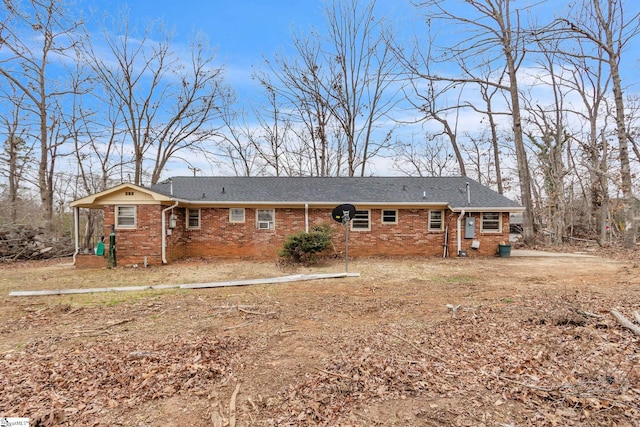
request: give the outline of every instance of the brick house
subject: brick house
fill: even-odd
[[[150,187],[122,184],[108,190],[73,201],[76,237],[78,243],[80,209],[102,209],[104,214],[105,237],[109,235],[113,224],[116,236],[117,259],[119,264],[159,264],[190,257],[274,259],[287,236],[320,224],[331,224],[335,229],[333,250],[340,254],[345,250],[344,225],[332,220],[331,211],[338,205],[347,203],[356,206],[356,215],[349,224],[349,256],[494,256],[500,243],[509,241],[509,213],[524,211],[520,205],[467,177],[174,177]],[[96,255],[82,255],[76,242],[76,266],[82,266],[96,259]]]

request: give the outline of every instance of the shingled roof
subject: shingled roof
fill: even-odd
[[[192,177],[178,176],[166,180],[151,187],[150,190],[182,201],[197,204],[234,204],[261,203],[286,204],[290,203],[329,204],[352,203],[356,205],[368,204],[411,205],[445,205],[454,210],[478,210],[487,208],[504,211],[523,211],[522,207],[517,203],[467,177]]]

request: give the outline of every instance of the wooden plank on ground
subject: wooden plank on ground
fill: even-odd
[[[66,289],[50,290],[28,291],[13,291],[9,293],[9,296],[43,296],[60,295],[79,294],[94,293],[117,292],[143,291],[153,289],[158,289],[178,288],[180,285],[163,285],[162,288],[158,288],[154,286],[134,286],[116,287],[94,288]]]
[[[284,283],[335,278],[354,277],[359,277],[360,273],[327,273],[323,274],[301,274],[269,278],[249,279],[230,281],[188,284],[139,286],[96,288],[74,289],[45,290],[29,291],[11,291],[8,296],[41,296],[62,295],[113,292],[127,292],[131,291],[158,290],[177,288],[186,289],[196,289],[226,287]]]
[[[311,274],[307,275],[303,274],[294,275],[269,278],[251,279],[231,281],[217,282],[204,283],[186,284],[180,285],[180,288],[185,289],[215,288],[218,287],[243,286],[251,285],[283,283],[333,278],[354,277],[359,277],[359,273],[328,273],[326,274]]]

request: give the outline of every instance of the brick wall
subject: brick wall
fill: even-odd
[[[116,236],[116,257],[118,265],[124,265],[137,264],[143,266],[145,256],[149,265],[162,263],[161,243],[162,237],[161,216],[161,212],[164,206],[158,205],[137,205],[136,210],[136,227],[131,229],[123,228],[116,228],[115,232]],[[111,232],[111,225],[115,223],[115,208],[112,204],[104,207],[104,218],[105,254],[109,249],[109,236]]]
[[[229,208],[204,208],[200,210],[200,229],[190,229],[186,228],[186,208],[177,208],[172,211],[178,221],[167,237],[167,260],[172,261],[188,257],[257,259],[275,259],[287,236],[305,229],[304,208],[276,208],[274,230],[259,230],[256,226],[256,209],[245,208],[245,223],[233,223],[229,221]],[[370,231],[349,230],[349,255],[354,257],[375,256],[411,256],[442,257],[446,231],[427,231],[429,211],[418,209],[398,209],[396,224],[384,224],[381,220],[383,212],[379,209],[370,209]],[[164,206],[154,205],[138,205],[137,210],[137,227],[133,229],[116,229],[118,264],[142,264],[145,255],[149,264],[161,264],[161,212]],[[509,213],[502,214],[502,233],[482,233],[480,215],[475,212],[476,226],[474,239],[461,238],[461,248],[470,256],[495,256],[499,242],[508,241],[509,225]],[[309,228],[321,224],[330,224],[334,231],[332,251],[343,257],[345,249],[345,227],[330,218],[331,209],[309,208]],[[445,210],[444,224],[448,226],[448,256],[457,257],[457,214]],[[106,206],[105,211],[105,234],[107,243],[111,225],[114,221],[114,206]],[[477,250],[471,248],[473,240],[481,241]],[[464,222],[461,226],[464,234]]]
[[[76,257],[75,267],[79,269],[102,268],[107,268],[107,261],[106,257],[102,256],[97,256],[93,254],[78,254]]]
[[[484,232],[481,231],[481,213],[471,213],[475,220],[475,231],[473,239],[464,239],[464,220],[461,224],[461,250],[466,252],[468,257],[479,256],[491,256],[496,255],[500,243],[509,243],[509,213],[502,213],[501,223],[502,229],[502,233]],[[457,256],[457,225],[458,213],[450,214],[448,220],[449,230],[448,251],[450,256]],[[477,250],[471,247],[474,240],[480,241],[480,246]]]
[[[287,236],[305,229],[304,209],[300,208],[276,209],[275,230],[260,230],[256,228],[255,209],[245,208],[245,223],[229,223],[229,210],[225,208],[201,209],[201,229],[185,229],[185,209],[176,209],[178,220],[177,226],[169,240],[170,259],[177,259],[183,257],[211,257],[230,258],[275,259]],[[428,231],[428,211],[417,209],[398,209],[398,224],[385,224],[381,222],[382,211],[378,209],[370,209],[370,231],[349,230],[349,256],[442,256],[445,237],[445,231]],[[496,253],[498,243],[508,239],[508,213],[503,214],[502,225],[503,234],[480,233],[480,217],[476,212],[476,230],[474,239],[461,239],[461,249],[467,251],[467,256],[491,256]],[[321,224],[330,224],[334,230],[333,243],[335,252],[341,255],[345,252],[345,228],[331,219],[329,209],[312,209],[308,210],[310,227]],[[458,214],[445,211],[445,223],[449,225],[449,237],[448,246],[450,256],[457,256],[456,225]],[[471,249],[472,240],[480,240],[480,249]]]

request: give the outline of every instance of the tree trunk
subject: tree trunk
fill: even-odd
[[[521,201],[525,209],[523,216],[523,235],[525,243],[529,244],[533,244],[534,240],[533,211],[533,205],[531,193],[531,183],[527,158],[524,142],[517,79],[517,75],[515,63],[513,56],[510,50],[505,45],[505,51],[509,77],[510,81],[510,95],[512,107],[512,114],[514,138],[514,142],[516,153],[519,180],[520,184]]]
[[[495,122],[491,106],[490,99],[487,102],[487,116],[489,121],[491,134],[491,141],[493,150],[493,154],[495,167],[496,178],[498,193],[503,195],[504,191],[502,180],[501,168],[500,161],[499,141],[497,131],[497,126]]]
[[[621,174],[621,188],[623,195],[623,219],[624,223],[623,244],[626,249],[635,249],[637,244],[636,239],[636,226],[634,216],[634,200],[630,165],[628,141],[625,122],[625,117],[623,93],[621,79],[618,65],[619,57],[614,46],[612,30],[609,26],[605,26],[604,30],[606,35],[606,45],[608,53],[608,60],[612,81],[612,86],[616,111],[617,138],[619,145],[620,172]],[[599,8],[597,12],[601,16]]]
[[[609,60],[611,71],[616,112],[617,136],[619,144],[619,150],[621,181],[621,188],[623,195],[623,219],[624,223],[623,246],[628,249],[636,249],[636,226],[634,216],[634,198],[632,188],[628,142],[625,124],[623,95],[617,59],[617,55],[610,55]],[[609,33],[607,37],[609,42]]]

